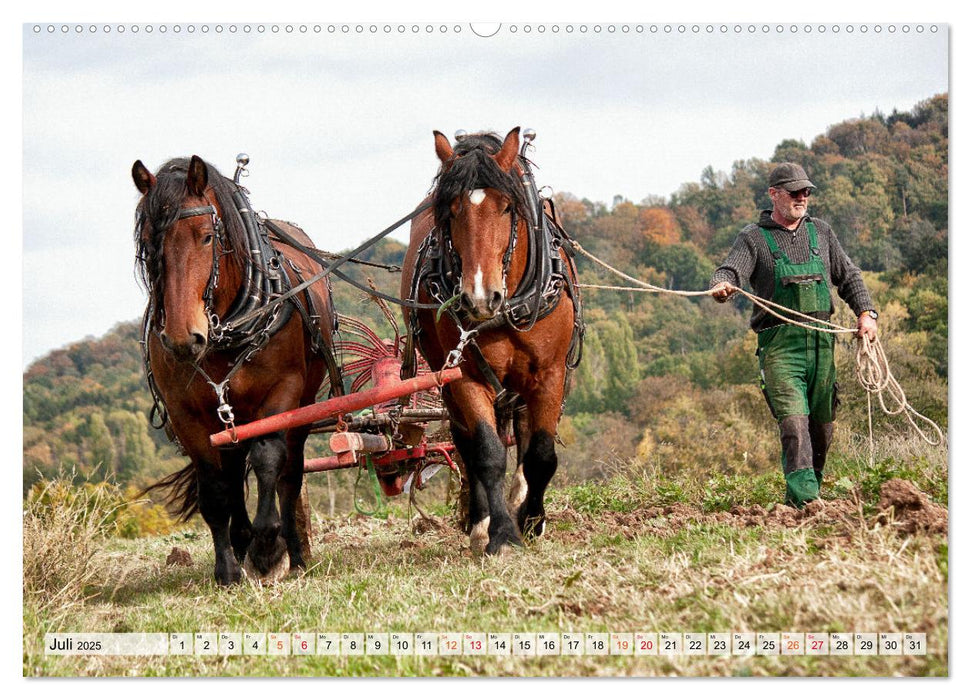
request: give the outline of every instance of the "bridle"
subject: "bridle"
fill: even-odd
[[[565,284],[571,287],[571,282],[563,267],[559,251],[566,234],[557,226],[550,223],[546,215],[527,159],[521,153],[518,164],[519,181],[522,186],[528,245],[527,266],[523,277],[511,295],[508,286],[508,277],[514,252],[519,240],[520,206],[512,207],[508,243],[502,259],[503,304],[496,316],[475,326],[476,333],[506,326],[518,332],[530,331],[539,319],[551,313]],[[462,261],[455,249],[451,234],[450,222],[446,221],[433,228],[419,249],[419,268],[425,267],[416,274],[413,296],[417,291],[417,282],[423,282],[431,296],[440,304],[448,304],[449,312],[462,330],[461,315],[452,308],[450,302],[455,301],[462,282]]]
[[[451,233],[450,220],[440,227],[436,227],[430,232],[430,236],[437,239],[432,244],[439,246],[443,253],[443,261],[449,272],[445,273],[455,279],[455,284],[450,297],[458,290],[462,289],[463,281],[462,260],[455,248]],[[507,245],[502,258],[502,288],[504,309],[499,313],[505,312],[508,302],[508,280],[513,254],[518,242],[518,227],[519,221],[517,208],[513,206],[510,212],[510,230]]]
[[[565,288],[574,307],[574,331],[567,359],[567,370],[575,369],[580,360],[584,329],[579,291],[575,284],[575,269],[572,263],[564,263],[560,250],[572,257],[573,247],[568,234],[546,213],[526,158],[522,152],[519,159],[519,181],[523,188],[528,252],[525,272],[510,295],[507,285],[513,254],[518,242],[520,217],[518,204],[512,208],[508,246],[503,256],[503,304],[493,318],[471,326],[453,303],[460,297],[462,261],[455,250],[451,235],[450,221],[438,222],[419,246],[410,296],[416,300],[422,287],[440,307],[439,314],[446,312],[459,332],[459,344],[448,355],[445,366],[458,366],[467,348],[480,372],[499,398],[506,391],[484,357],[475,339],[481,333],[506,328],[519,332],[528,332],[539,320],[554,312]],[[413,340],[422,332],[417,310],[412,308],[410,326]]]
[[[237,185],[233,201],[244,221],[249,252],[266,262],[266,270],[259,269],[258,262],[251,260],[244,272],[240,295],[227,313],[227,319],[220,320],[214,309],[214,292],[218,286],[220,269],[219,260],[226,252],[224,242],[225,226],[214,204],[205,193],[206,205],[181,209],[173,221],[203,216],[211,217],[214,238],[211,271],[203,296],[204,310],[209,326],[207,347],[223,350],[240,349],[222,381],[214,381],[202,366],[202,357],[192,360],[192,365],[216,393],[218,418],[230,429],[234,430],[234,414],[227,395],[230,381],[252,356],[264,348],[274,333],[289,321],[296,304],[269,304],[268,300],[290,287],[289,277],[283,273],[276,253],[260,232],[258,223],[243,192]],[[155,403],[152,414],[159,416],[161,427],[167,423],[167,412],[154,380],[149,359],[148,333],[153,332],[151,304],[157,302],[153,300],[146,312],[143,324],[143,353],[149,384]],[[239,317],[247,318],[245,323],[233,323]],[[319,344],[313,332],[314,344]],[[163,255],[161,246],[157,254]]]
[[[212,338],[214,328],[219,328],[219,320],[213,310],[213,292],[218,287],[219,275],[219,262],[223,252],[224,226],[216,208],[205,194],[207,205],[182,209],[175,220],[182,220],[202,216],[211,216],[214,238],[213,243],[212,266],[206,288],[203,294],[204,312],[209,323],[209,329],[210,341]]]

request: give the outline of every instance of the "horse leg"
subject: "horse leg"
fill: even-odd
[[[199,509],[202,516],[210,529],[213,541],[215,564],[214,576],[219,585],[228,585],[238,582],[242,576],[241,570],[232,550],[230,536],[230,518],[233,486],[230,482],[230,475],[225,471],[216,465],[200,460],[197,464],[197,474]]]
[[[459,428],[452,424],[451,431],[453,440],[465,466],[466,476],[468,487],[468,495],[466,531],[470,536],[470,545],[472,549],[479,552],[484,551],[489,540],[488,529],[490,524],[488,498],[484,487],[477,477],[476,469],[471,468],[467,455],[472,455],[475,449],[470,440],[463,436]]]
[[[287,453],[284,470],[277,483],[277,491],[279,496],[282,525],[282,535],[287,545],[291,568],[305,568],[304,549],[309,555],[309,538],[307,534],[309,524],[306,520],[307,513],[303,512],[303,503],[300,497],[303,484],[303,464],[304,446],[308,432],[292,430],[288,432],[286,441]]]
[[[555,444],[556,425],[559,419],[562,395],[556,388],[563,386],[563,376],[552,376],[540,383],[541,389],[527,400],[530,428],[528,446],[523,457],[522,473],[526,484],[526,494],[517,511],[517,522],[524,537],[532,539],[541,536],[545,529],[545,514],[544,501],[545,491],[558,466]]]
[[[244,567],[250,575],[262,580],[278,580],[286,574],[289,566],[286,541],[280,536],[282,527],[281,518],[276,504],[278,479],[286,461],[286,445],[281,431],[254,440],[249,452],[249,460],[256,478],[258,490],[257,510],[253,525],[254,537],[248,549]]]
[[[247,549],[252,539],[252,525],[246,508],[245,489],[246,473],[245,468],[246,450],[235,449],[223,451],[220,459],[223,473],[228,486],[230,518],[230,528],[229,535],[235,557],[239,564],[243,562]]]
[[[545,531],[545,514],[544,501],[545,491],[557,468],[558,463],[556,454],[553,434],[544,429],[533,433],[524,457],[523,466],[523,473],[527,486],[526,496],[517,513],[517,520],[524,537],[530,539],[540,537]]]
[[[497,554],[505,545],[522,546],[522,542],[508,511],[502,491],[506,464],[506,450],[499,437],[494,426],[485,420],[480,420],[469,437],[453,427],[453,438],[468,471],[470,484],[470,519],[472,526],[470,541],[473,548],[483,547],[486,554]]]
[[[516,460],[517,466],[515,471],[507,500],[508,511],[512,514],[517,514],[517,521],[519,511],[526,498],[528,486],[523,472],[525,452],[531,436],[528,417],[525,411],[515,411],[513,418],[513,425],[516,444]]]

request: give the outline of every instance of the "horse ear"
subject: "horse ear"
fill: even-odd
[[[208,184],[208,169],[204,161],[196,155],[193,155],[190,161],[187,176],[187,186],[189,193],[195,196],[202,197]]]
[[[437,130],[433,131],[435,142],[435,148],[436,154],[442,163],[445,164],[453,155],[453,150],[446,136]]]
[[[156,184],[156,178],[144,165],[141,160],[136,160],[132,167],[132,177],[136,187],[143,196]]]
[[[516,160],[519,149],[519,139],[520,127],[517,126],[508,133],[499,152],[494,157],[501,169],[506,172],[510,171]]]

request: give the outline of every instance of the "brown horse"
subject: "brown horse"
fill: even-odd
[[[322,269],[307,256],[287,246],[271,243],[266,229],[281,228],[310,245],[305,233],[287,223],[256,219],[250,208],[243,189],[197,157],[167,161],[154,176],[139,160],[133,164],[132,177],[142,197],[138,205],[136,230],[137,268],[149,294],[143,330],[147,377],[163,422],[192,462],[185,468],[149,488],[169,487],[169,501],[184,519],[199,511],[211,531],[215,554],[215,579],[224,586],[241,580],[243,570],[260,579],[277,579],[291,567],[305,566],[297,513],[303,477],[303,451],[307,429],[275,433],[221,450],[210,446],[209,435],[236,425],[313,403],[326,373],[336,375],[329,355],[334,314],[326,281],[319,281],[281,301],[280,297]],[[251,468],[259,485],[256,513],[252,524],[245,503],[245,480]]]
[[[472,546],[492,554],[509,545],[522,545],[522,537],[540,536],[545,528],[544,492],[558,465],[554,442],[569,372],[577,361],[583,331],[574,265],[565,250],[569,240],[537,194],[527,160],[519,154],[520,130],[516,127],[502,140],[494,134],[466,135],[453,147],[442,133],[434,132],[436,154],[442,163],[430,199],[434,206],[414,219],[402,277],[402,296],[424,303],[439,302],[449,313],[415,310],[410,314],[409,327],[423,356],[433,368],[460,361],[464,376],[443,389],[454,439],[468,471],[470,497],[469,516]],[[500,436],[513,412],[518,452],[518,466],[508,505],[503,495],[507,448]]]

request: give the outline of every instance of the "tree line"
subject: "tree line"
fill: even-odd
[[[727,174],[707,167],[696,182],[686,183],[668,197],[647,196],[636,204],[618,196],[610,205],[559,192],[554,201],[566,228],[584,248],[638,278],[670,289],[701,290],[743,226],[771,207],[764,184],[774,162],[801,162],[819,188],[810,202],[810,213],[829,222],[849,255],[861,267],[881,313],[881,333],[893,369],[919,410],[947,425],[947,311],[948,95],[937,95],[907,111],[856,118],[833,125],[809,144],[794,140],[782,141],[768,159],[738,160]],[[559,433],[566,445],[561,462],[570,478],[583,479],[605,474],[612,460],[637,460],[667,469],[697,468],[731,474],[773,468],[777,459],[774,426],[756,387],[755,338],[746,325],[751,306],[744,299],[720,306],[709,299],[588,290],[585,295],[587,329],[584,359],[576,373]],[[32,364],[24,374],[24,493],[36,481],[73,468],[77,479],[141,485],[185,465],[162,432],[148,425],[151,403],[142,368],[137,321],[122,323],[101,339],[88,339],[52,352]],[[854,430],[867,423],[865,397],[852,390],[852,339],[842,339],[838,357],[843,399],[839,420]],[[389,335],[392,331],[376,306],[362,293],[339,281],[333,282],[336,308]],[[379,269],[348,266],[347,273],[396,295],[399,275]],[[405,247],[387,238],[362,256],[369,261],[400,265]],[[584,258],[577,259],[582,283],[617,284],[618,280]],[[853,323],[842,303],[837,302],[842,325]],[[878,428],[896,429],[894,422],[877,417]]]

